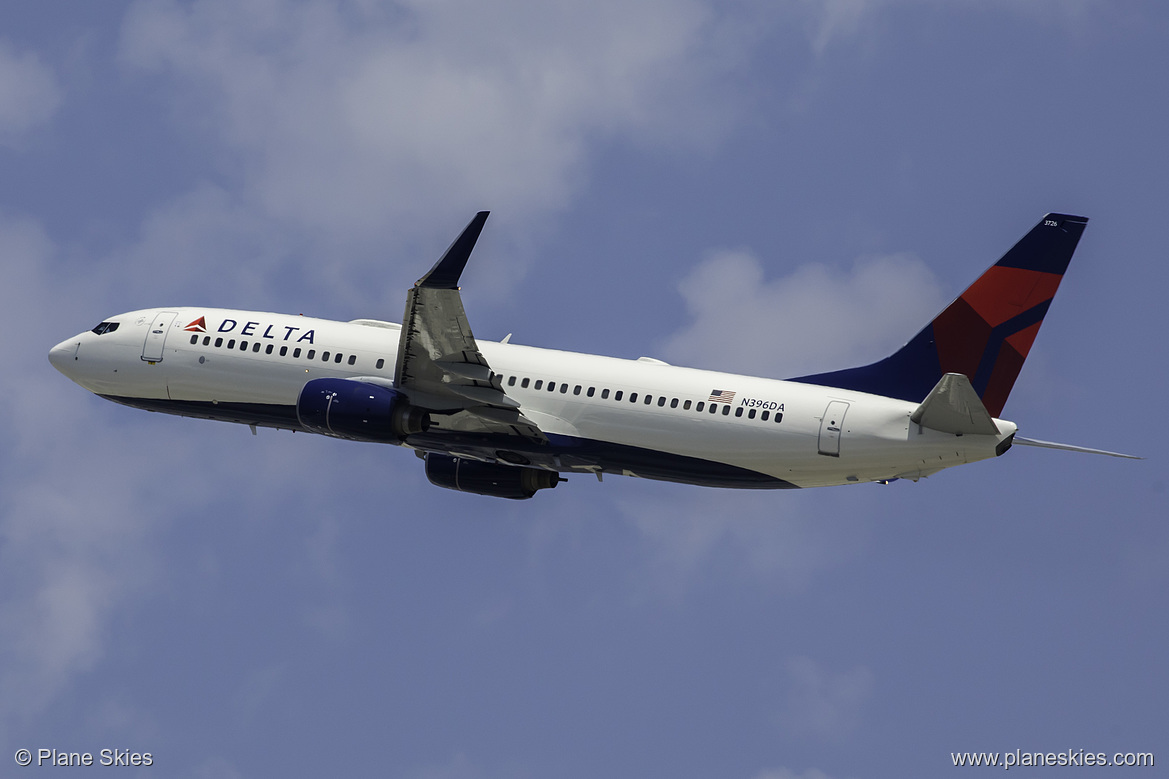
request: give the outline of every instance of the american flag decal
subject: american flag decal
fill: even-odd
[[[732,391],[729,391],[714,389],[708,398],[709,402],[716,402],[730,404],[733,402],[736,393]]]

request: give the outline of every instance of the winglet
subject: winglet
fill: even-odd
[[[996,435],[1000,432],[967,377],[963,374],[947,373],[939,381],[932,391],[911,415],[911,421],[924,427],[946,433],[961,435],[967,434]]]
[[[416,282],[415,286],[436,289],[457,289],[459,279],[462,273],[490,212],[480,210],[430,270]]]

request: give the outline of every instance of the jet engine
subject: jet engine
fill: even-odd
[[[444,488],[490,496],[520,500],[530,498],[540,489],[553,488],[562,480],[556,472],[535,468],[487,463],[429,451],[425,457],[425,469],[427,477],[431,483]]]
[[[430,426],[429,413],[411,405],[398,391],[356,380],[335,378],[321,378],[308,381],[299,394],[296,406],[299,423],[308,431],[334,437],[367,442],[397,442],[409,435],[426,431]]]

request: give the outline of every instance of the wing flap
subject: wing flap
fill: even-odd
[[[475,406],[518,409],[521,405],[501,391],[493,388],[477,386],[466,386],[452,385],[450,391],[472,402]]]
[[[452,377],[469,382],[479,382],[491,384],[492,372],[487,364],[474,361],[474,355],[468,355],[462,352],[457,360],[447,356],[434,361],[436,366],[440,368],[448,378],[449,384]]]

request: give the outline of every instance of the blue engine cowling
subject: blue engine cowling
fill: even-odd
[[[308,381],[301,391],[296,405],[299,422],[308,431],[334,437],[371,442],[398,442],[408,435],[426,431],[430,425],[429,415],[423,410],[410,405],[403,395],[394,390],[360,381],[336,378],[321,378]]]
[[[557,472],[534,468],[487,463],[429,451],[425,457],[425,471],[430,482],[440,487],[483,495],[517,500],[531,498],[539,489],[554,488],[561,480]]]

